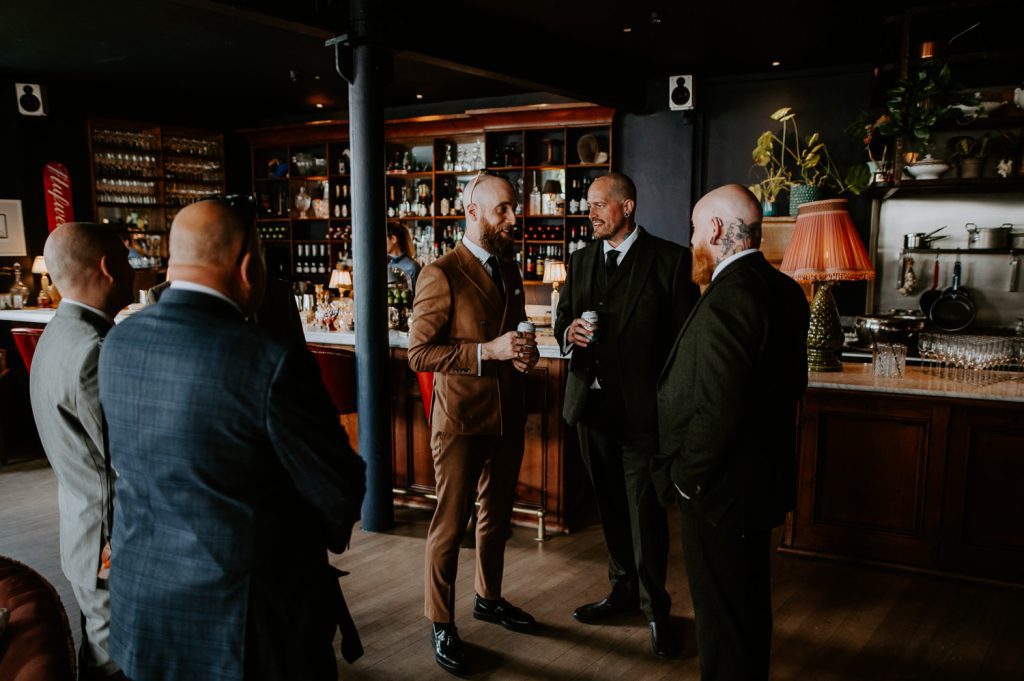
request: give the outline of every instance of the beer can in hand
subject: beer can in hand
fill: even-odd
[[[536,334],[536,328],[534,324],[528,321],[523,321],[518,324],[517,331],[520,334],[527,334],[525,333]]]
[[[591,329],[589,341],[594,343],[597,339],[598,331],[598,315],[596,311],[585,311],[581,316],[582,320],[590,325]]]

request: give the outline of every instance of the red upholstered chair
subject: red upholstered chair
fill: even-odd
[[[419,384],[425,415],[428,425],[430,424],[432,403],[434,376],[433,372],[416,372]]]
[[[26,371],[30,371],[32,360],[39,339],[44,329],[38,328],[17,327],[19,328],[12,328],[11,332],[20,355],[26,367]]]
[[[339,415],[357,412],[356,393],[356,365],[354,352],[329,345],[309,344],[309,348],[318,362],[323,383]]]
[[[74,681],[76,677],[76,652],[66,612],[54,587],[36,571],[12,559],[0,555],[0,608],[9,609],[10,620],[0,637],[0,680],[9,681]]]

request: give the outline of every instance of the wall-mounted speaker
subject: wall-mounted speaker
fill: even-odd
[[[26,116],[47,116],[45,94],[42,86],[37,84],[15,83],[16,95],[19,113]]]
[[[670,110],[694,110],[694,103],[693,75],[677,75],[669,78],[669,104]]]

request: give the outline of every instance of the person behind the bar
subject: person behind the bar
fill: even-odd
[[[769,565],[771,532],[794,506],[796,481],[796,425],[798,404],[807,385],[806,342],[809,313],[804,294],[796,282],[772,267],[759,250],[762,217],[760,204],[748,189],[728,184],[705,195],[693,209],[693,279],[699,285],[707,287],[681,331],[660,378],[657,394],[661,452],[655,461],[655,473],[663,503],[680,502],[683,550],[694,608],[702,681],[768,679],[772,624]]]
[[[436,480],[437,506],[428,531],[426,546],[425,615],[431,621],[435,659],[441,667],[457,673],[465,670],[464,651],[455,624],[455,587],[459,548],[476,493],[480,504],[476,529],[476,566],[474,618],[498,623],[514,631],[531,631],[537,626],[533,617],[505,601],[502,592],[503,561],[524,445],[525,409],[525,375],[539,358],[532,333],[517,333],[517,325],[526,319],[523,284],[517,266],[507,255],[511,246],[516,204],[515,193],[507,179],[480,173],[465,188],[466,235],[458,247],[421,270],[414,302],[414,314],[409,336],[409,365],[416,372],[434,372],[431,443]]]
[[[260,305],[266,276],[257,232],[222,199],[194,203],[177,213],[170,232],[169,289],[152,305],[132,316],[108,334],[99,361],[100,398],[107,421],[112,464],[118,472],[110,585],[112,655],[132,681],[164,679],[337,679],[332,640],[336,629],[343,629],[342,652],[349,661],[361,651],[327,552],[345,550],[365,492],[364,462],[352,451],[309,352],[243,319]]]
[[[637,194],[634,182],[624,174],[612,173],[594,180],[587,193],[595,241],[572,255],[561,294],[554,330],[566,353],[572,352],[563,411],[567,423],[577,426],[581,452],[595,490],[608,552],[608,574],[612,589],[604,599],[578,607],[573,615],[578,621],[594,625],[613,615],[642,610],[649,623],[653,652],[664,657],[677,652],[676,640],[669,631],[670,597],[665,588],[669,538],[666,513],[659,504],[650,471],[651,458],[658,452],[655,391],[658,375],[677,332],[699,294],[690,277],[691,258],[688,249],[652,235],[636,224]],[[598,312],[596,331],[580,317],[587,310]],[[591,342],[592,330],[597,332],[596,342]]]
[[[389,258],[389,266],[400,269],[408,278],[410,291],[415,292],[416,282],[422,266],[415,258],[415,248],[410,233],[404,224],[394,221],[389,221],[386,228],[387,234],[387,251]]]
[[[115,232],[101,225],[88,223],[66,223],[49,234],[43,251],[49,272],[64,297],[40,339],[34,355],[30,379],[30,393],[33,412],[43,447],[57,478],[61,567],[71,586],[81,613],[82,643],[78,659],[82,680],[122,677],[109,652],[110,601],[105,577],[100,579],[101,553],[110,535],[115,475],[108,463],[97,378],[100,347],[118,312],[132,301],[133,271],[127,259],[127,249]]]

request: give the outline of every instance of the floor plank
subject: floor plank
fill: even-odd
[[[772,678],[844,681],[982,679],[996,681],[1024,680],[1024,591],[779,554],[773,555],[775,624]],[[606,625],[582,625],[570,617],[575,607],[604,597],[608,589],[603,537],[596,527],[538,544],[528,528],[515,529],[506,554],[505,597],[535,615],[544,627],[537,635],[518,634],[472,619],[474,552],[461,550],[456,604],[458,628],[475,661],[468,678],[507,681],[524,679],[618,681],[697,680],[699,669],[693,642],[692,610],[678,539],[678,518],[673,514],[669,590],[673,600],[673,620],[688,648],[678,660],[659,660],[650,651],[649,634],[642,615],[624,616]],[[374,534],[356,531],[349,551],[331,561],[352,574],[342,582],[367,652],[354,666],[340,662],[340,678],[369,681],[446,680],[452,677],[435,665],[429,645],[429,622],[423,617],[423,552],[429,512],[398,508],[393,532]],[[0,467],[0,552],[32,565],[55,584],[74,623],[79,614],[67,581],[61,573],[58,558],[56,482],[45,462],[38,460]]]

